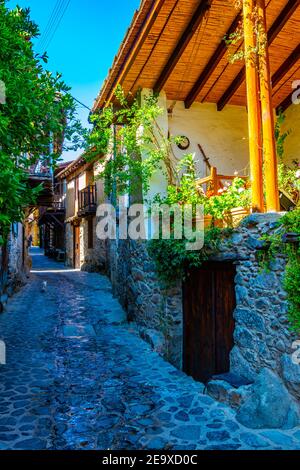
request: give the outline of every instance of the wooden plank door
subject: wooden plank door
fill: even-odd
[[[231,263],[206,263],[200,268],[190,269],[183,287],[184,319],[183,369],[186,373],[203,382],[207,382],[212,375],[228,372],[230,367],[229,355],[234,343],[233,342],[234,323],[233,314],[236,305],[234,277],[236,273],[235,266]]]
[[[80,268],[80,226],[76,225],[73,229],[73,239],[74,247],[73,251],[74,255],[74,268],[76,269]]]

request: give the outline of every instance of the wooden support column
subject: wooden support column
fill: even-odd
[[[253,13],[255,4],[254,0],[243,0],[244,41],[245,52],[246,72],[247,103],[248,113],[249,144],[250,164],[252,195],[252,210],[255,212],[264,212],[263,184],[262,159],[261,124],[260,113],[259,90],[259,80],[257,68],[256,57],[254,50],[256,43],[254,17]]]
[[[260,47],[259,61],[260,94],[263,137],[264,181],[265,179],[266,204],[267,212],[276,212],[280,210],[278,184],[277,159],[276,150],[274,117],[272,103],[272,90],[268,47],[266,23],[265,0],[257,0],[259,23],[259,49]]]

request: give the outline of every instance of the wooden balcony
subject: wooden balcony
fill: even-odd
[[[90,185],[78,192],[78,216],[81,217],[85,217],[96,214],[97,206],[97,194],[96,185]]]
[[[29,176],[28,177],[29,186],[32,188],[35,188],[41,184],[43,188],[40,192],[37,198],[36,205],[38,206],[42,206],[46,207],[52,205],[53,201],[53,176],[50,169],[48,165],[44,165],[39,162],[37,164],[30,167],[28,171]]]

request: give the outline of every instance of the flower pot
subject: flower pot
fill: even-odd
[[[195,226],[203,221],[204,223],[204,229],[208,229],[211,228],[213,221],[213,220],[212,216],[208,214],[209,215],[204,215],[204,217],[197,217],[193,218],[193,226]]]
[[[250,210],[249,208],[237,207],[238,208],[231,209],[225,218],[227,226],[233,227],[237,227],[243,219],[249,215],[250,214]]]

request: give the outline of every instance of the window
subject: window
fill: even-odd
[[[89,218],[91,219],[88,219],[88,248],[91,249],[94,247],[94,233],[93,228],[94,230],[93,218]]]

